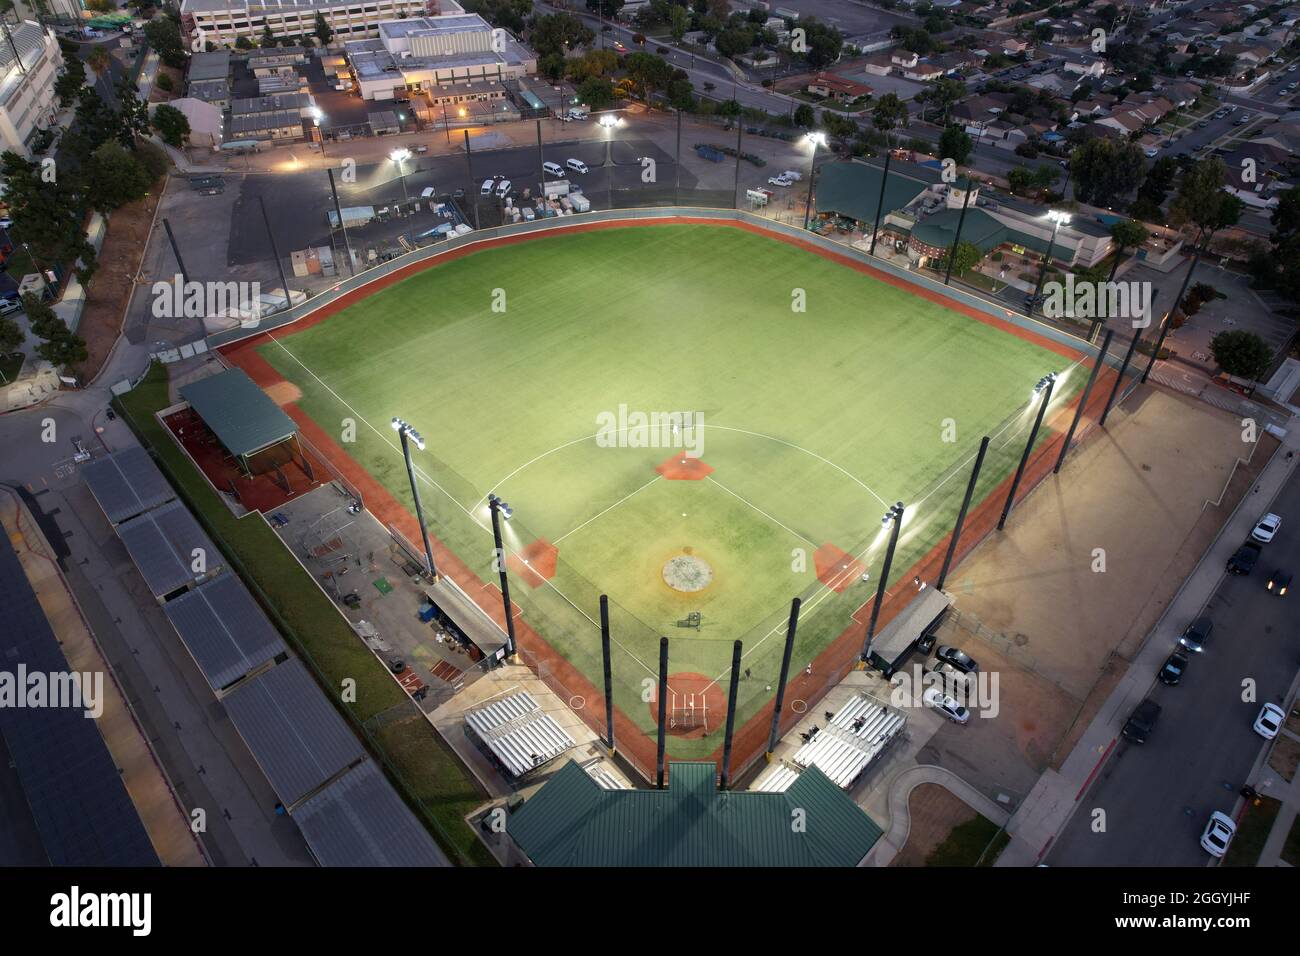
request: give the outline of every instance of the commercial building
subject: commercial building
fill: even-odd
[[[188,43],[196,39],[222,46],[232,46],[240,36],[256,42],[268,27],[277,38],[311,35],[315,32],[317,12],[322,15],[338,41],[377,36],[380,23],[400,19],[416,13],[435,15],[443,13],[463,13],[463,8],[454,0],[248,0],[183,0],[181,26]]]
[[[381,24],[377,39],[350,41],[344,45],[360,94],[367,100],[405,99],[412,92],[419,92],[441,85],[477,80],[517,78],[536,72],[536,54],[505,31],[493,27],[477,14],[460,14],[397,20]]]
[[[42,131],[54,123],[57,109],[54,84],[64,62],[56,40],[37,23],[28,21],[8,28],[7,42],[0,43],[0,151],[10,150],[24,157],[30,157],[32,140]]]

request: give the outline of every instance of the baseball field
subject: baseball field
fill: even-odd
[[[393,415],[421,431],[427,448],[415,453],[429,531],[483,581],[460,584],[487,597],[496,578],[487,495],[495,492],[514,509],[505,529],[512,594],[526,629],[597,689],[602,684],[597,602],[610,598],[615,702],[637,733],[653,735],[660,635],[670,638],[670,757],[706,758],[720,746],[733,642],[744,642],[737,727],[772,700],[791,598],[804,599],[792,666],[803,672],[836,638],[866,622],[885,548],[882,513],[897,500],[906,507],[893,578],[940,544],[951,529],[981,435],[993,436],[976,501],[1014,471],[1033,419],[1033,386],[1046,372],[1060,372],[1051,411],[1068,407],[1086,378],[1065,349],[790,242],[723,224],[657,224],[561,233],[454,257],[376,292],[322,321],[262,339],[256,353],[302,393],[296,405],[402,504],[413,510]],[[572,703],[603,715],[599,701],[575,689]],[[910,578],[889,581],[890,592],[915,586]]]

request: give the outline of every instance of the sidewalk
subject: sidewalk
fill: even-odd
[[[1046,770],[1007,826],[1012,839],[998,860],[997,866],[1036,866],[1072,816],[1079,801],[1114,748],[1124,718],[1145,695],[1176,631],[1173,622],[1192,619],[1211,597],[1225,573],[1224,567],[1237,542],[1247,536],[1257,517],[1258,508],[1239,506],[1161,617],[1112,695],[1102,706],[1059,771]],[[1256,492],[1242,502],[1271,501],[1300,464],[1300,455],[1288,461],[1285,452],[1300,449],[1300,429],[1292,422],[1288,435],[1258,479]],[[1159,636],[1170,640],[1151,640]]]

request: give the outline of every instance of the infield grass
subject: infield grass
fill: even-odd
[[[994,436],[979,487],[981,497],[1014,469],[1028,432],[1032,384],[1047,371],[1066,371],[1066,359],[1042,346],[778,240],[721,225],[656,225],[564,234],[477,252],[417,274],[316,325],[263,344],[259,354],[302,390],[301,408],[335,438],[356,418],[356,440],[343,447],[397,498],[411,507],[400,447],[387,422],[400,415],[422,432],[429,448],[417,454],[429,527],[486,581],[494,579],[486,495],[494,490],[514,507],[506,545],[513,551],[542,537],[560,548],[557,574],[537,589],[517,579],[511,588],[526,620],[599,686],[598,595],[610,594],[618,705],[648,733],[654,728],[641,683],[656,672],[659,634],[671,637],[671,669],[727,678],[732,640],[743,639],[750,677],[740,689],[740,723],[772,697],[790,598],[805,597],[794,666],[801,668],[850,624],[852,614],[874,595],[875,578],[832,593],[817,580],[814,551],[831,544],[877,570],[884,551],[880,520],[887,504],[902,499],[909,508],[893,569],[899,576],[950,530],[981,435]],[[602,413],[616,414],[621,405],[634,412],[701,412],[701,459],[715,470],[701,481],[667,480],[654,468],[681,452],[662,447],[605,447],[595,438]],[[715,577],[705,590],[685,595],[666,586],[661,571],[667,559],[685,552],[706,560]],[[717,741],[673,739],[669,753],[686,759],[708,755]],[[1053,411],[1076,395],[1086,375],[1077,369],[1058,383]],[[675,627],[692,610],[703,614],[699,630]]]

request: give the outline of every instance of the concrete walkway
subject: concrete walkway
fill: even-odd
[[[1103,705],[1060,770],[1045,771],[1007,826],[1012,840],[997,862],[997,866],[1035,866],[1074,813],[1082,797],[1114,749],[1123,720],[1150,689],[1151,680],[1176,635],[1176,622],[1192,619],[1209,600],[1223,576],[1226,561],[1257,520],[1260,503],[1272,500],[1300,464],[1300,454],[1288,461],[1286,452],[1300,449],[1300,430],[1293,421],[1286,439],[1261,474],[1253,493],[1245,497],[1167,608],[1110,698]]]
[[[889,828],[869,854],[864,865],[884,867],[889,865],[906,844],[910,830],[909,802],[912,791],[921,784],[932,783],[943,787],[980,814],[1001,827],[1005,827],[1011,815],[1008,811],[986,797],[961,778],[947,769],[932,765],[917,765],[901,772],[892,781],[888,793]]]

